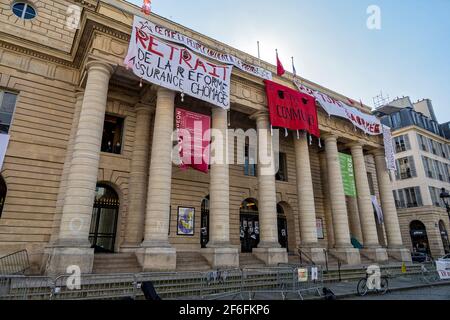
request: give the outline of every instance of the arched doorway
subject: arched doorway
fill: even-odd
[[[240,211],[240,233],[241,249],[242,253],[251,253],[253,249],[257,247],[260,241],[260,236],[259,215],[258,211],[257,202],[255,199],[247,199],[241,204]]]
[[[287,249],[288,253],[289,252],[288,231],[288,227],[287,218],[285,212],[283,208],[280,204],[277,204],[277,211],[278,231],[278,240],[281,247]]]
[[[431,254],[427,233],[426,228],[424,224],[420,221],[416,220],[411,222],[410,227],[410,233],[412,241],[413,249],[416,252],[421,252],[426,253],[431,256]]]
[[[441,219],[439,222],[439,227],[442,241],[445,253],[446,254],[450,253],[450,246],[448,233],[445,226],[444,222]]]
[[[5,182],[2,176],[0,176],[0,218],[1,218],[3,210],[4,204],[6,197],[7,191],[7,187]]]
[[[98,184],[97,186],[91,223],[89,240],[96,253],[113,253],[115,249],[115,245],[119,208],[120,204],[118,196],[114,189],[107,185],[103,184]]]
[[[201,205],[201,237],[200,235],[201,248],[206,248],[209,241],[209,226],[210,222],[209,213],[209,195],[203,199]]]

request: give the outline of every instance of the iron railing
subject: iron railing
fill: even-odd
[[[29,261],[28,254],[26,250],[22,250],[5,256],[0,258],[0,275],[13,275],[24,274],[30,267]]]

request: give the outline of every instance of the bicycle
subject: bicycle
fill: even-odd
[[[357,286],[357,292],[359,296],[366,296],[369,291],[374,292],[378,294],[384,295],[388,292],[389,286],[388,276],[381,276],[380,281],[380,289],[375,288],[371,290],[369,288],[367,285],[368,280],[370,275],[366,274],[365,278],[360,279]]]
[[[440,277],[437,271],[435,270],[428,270],[424,263],[421,266],[421,280],[428,284],[434,283],[440,281]]]

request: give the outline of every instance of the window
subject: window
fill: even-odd
[[[32,19],[36,17],[36,10],[30,4],[21,2],[18,2],[13,4],[12,9],[13,13],[18,17],[22,19],[28,20]]]
[[[375,195],[374,182],[372,173],[368,172],[367,174],[369,185],[370,193],[371,195]]]
[[[9,132],[15,108],[17,97],[17,95],[9,92],[0,91],[0,134],[8,134]]]
[[[432,199],[433,205],[437,207],[444,207],[445,209],[445,205],[443,201],[440,197],[441,191],[441,189],[433,187],[430,186],[429,188],[431,197]]]
[[[422,151],[429,152],[427,138],[426,138],[423,136],[419,134],[417,134],[420,148]]]
[[[404,189],[404,190],[406,201],[407,208],[417,207],[422,206],[422,203],[420,189],[419,187],[414,187],[412,188],[408,188]]]
[[[393,127],[393,128],[397,128],[400,127],[401,123],[401,121],[400,112],[398,112],[392,115],[391,116]]]
[[[411,149],[410,145],[409,136],[407,135],[401,135],[403,136],[396,137],[394,140],[396,149],[396,153],[398,153],[406,151]]]
[[[422,158],[426,175],[429,178],[434,179],[435,177],[435,173],[433,172],[433,168],[430,162],[431,159],[428,158],[424,156],[422,156]]]
[[[247,176],[256,177],[257,173],[256,168],[256,154],[255,150],[251,149],[250,149],[249,145],[245,145],[245,157],[244,172],[245,176]]]
[[[285,153],[279,153],[279,169],[277,173],[276,174],[276,180],[279,181],[287,182],[288,181],[287,170],[287,158]]]
[[[6,199],[7,189],[6,184],[3,178],[3,177],[0,176],[0,218],[1,218],[4,205],[5,199]]]
[[[416,174],[416,170],[413,157],[406,157],[398,160],[397,161],[397,180],[401,180],[408,179],[418,176]]]
[[[124,119],[122,118],[109,115],[106,115],[104,125],[102,142],[101,149],[102,152],[117,154],[121,154],[122,150],[122,145],[123,127]]]

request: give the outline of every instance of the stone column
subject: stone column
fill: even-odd
[[[368,180],[364,154],[362,144],[358,143],[355,143],[350,145],[353,161],[357,194],[357,199],[362,232],[363,236],[364,248],[361,253],[367,256],[371,259],[380,262],[388,260],[387,253],[379,244],[378,236],[373,207],[370,194],[370,189]]]
[[[335,245],[333,224],[331,207],[329,194],[328,173],[327,164],[326,153],[322,152],[319,155],[321,175],[321,179],[323,188],[322,192],[323,194],[323,204],[325,215],[326,225],[328,248],[333,248]]]
[[[278,241],[278,224],[277,220],[275,170],[276,169],[273,146],[273,140],[271,135],[269,117],[268,112],[258,112],[251,117],[256,120],[258,135],[258,161],[257,165],[258,177],[258,201],[260,232],[260,243],[257,249],[254,249],[253,252],[256,256],[270,266],[275,266],[281,263],[287,263],[287,250],[281,247]]]
[[[176,269],[176,250],[170,245],[168,236],[171,199],[172,167],[172,150],[173,146],[172,139],[174,119],[174,108],[175,92],[164,88],[159,88],[157,92],[157,98],[150,167],[149,176],[146,213],[145,220],[145,234],[141,252],[138,257],[143,267],[144,271],[163,270],[172,270]]]
[[[130,249],[134,251],[142,243],[144,235],[144,226],[147,195],[147,190],[150,143],[150,130],[153,107],[140,103],[135,106],[136,116],[136,121],[135,138],[131,162],[131,168],[129,184],[129,202],[124,245],[122,246],[126,251]]]
[[[325,261],[324,249],[319,247],[318,243],[316,221],[316,217],[314,193],[310,162],[308,141],[305,133],[302,133],[298,139],[294,136],[294,142],[296,161],[297,185],[297,192],[300,228],[301,246],[301,250],[308,254],[315,263],[321,263]]]
[[[379,149],[371,153],[374,155],[377,174],[377,178],[382,209],[384,217],[384,222],[388,245],[388,254],[399,260],[408,262],[411,261],[411,256],[409,250],[404,247],[403,244],[396,207],[392,189],[392,185],[386,165],[385,154],[384,149]]]
[[[340,163],[337,142],[337,136],[333,135],[327,135],[324,137],[327,162],[327,166],[329,190],[329,194],[333,219],[334,232],[335,248],[330,252],[349,265],[360,264],[360,259],[359,250],[353,248],[351,242],[347,210]]]
[[[83,91],[76,91],[75,94],[76,101],[75,102],[74,111],[70,135],[68,140],[67,149],[62,172],[60,185],[59,187],[56,205],[55,214],[52,227],[52,232],[49,243],[51,247],[51,245],[58,240],[61,218],[67,186],[67,181],[70,170],[73,153],[75,138],[77,132],[81,109],[83,103],[84,93]]]
[[[58,240],[54,245],[51,255],[48,261],[46,273],[51,274],[57,274],[66,273],[67,266],[78,265],[83,273],[91,273],[93,265],[94,252],[89,241],[89,233],[98,174],[99,161],[109,82],[113,69],[109,64],[99,61],[92,61],[87,63],[87,82],[78,125],[76,132],[72,158],[67,182],[66,193],[62,213]]]
[[[348,214],[349,216],[349,224],[350,232],[351,236],[355,237],[362,245],[363,243],[363,237],[362,233],[358,207],[357,198],[351,197],[346,197]]]
[[[210,240],[206,249],[202,250],[203,254],[213,268],[239,267],[239,253],[237,248],[232,248],[230,241],[230,210],[229,206],[230,202],[229,167],[228,158],[228,126],[227,111],[221,108],[212,107],[212,127],[214,130],[214,143],[211,156],[216,160],[211,163],[210,174]]]

